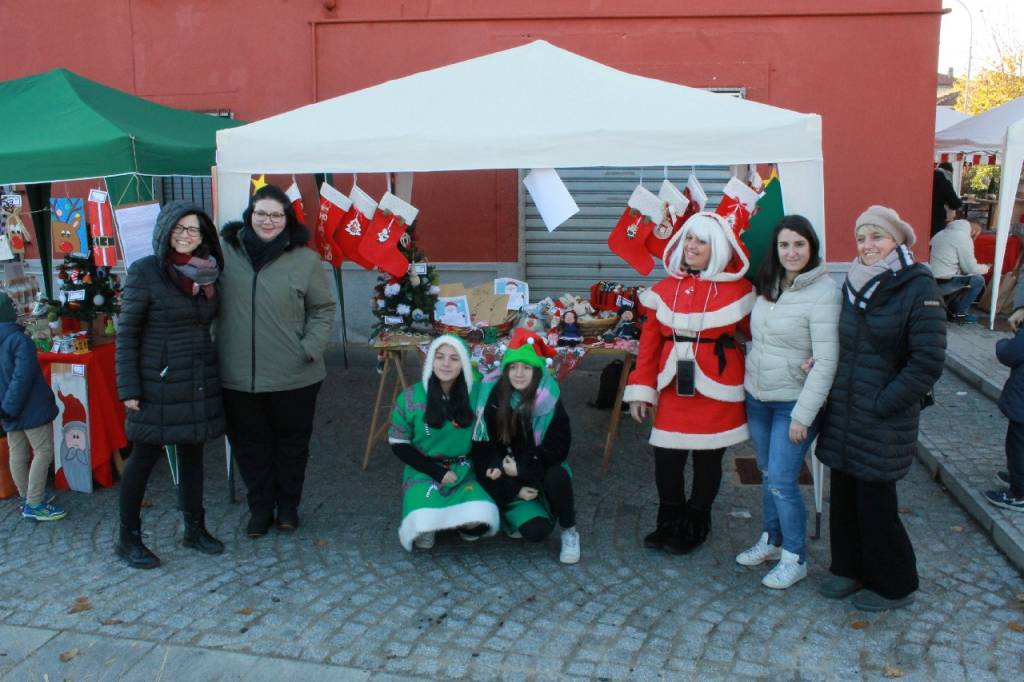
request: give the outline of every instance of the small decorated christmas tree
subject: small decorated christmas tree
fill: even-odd
[[[432,331],[433,313],[438,294],[437,275],[433,266],[429,265],[423,252],[419,250],[415,240],[415,224],[412,224],[398,242],[399,249],[410,263],[409,270],[400,278],[380,276],[374,289],[373,310],[376,320],[371,335],[371,339],[386,333],[399,333],[426,334]]]
[[[59,268],[57,277],[61,281],[59,298],[61,316],[77,318],[87,326],[100,314],[111,315],[119,311],[120,282],[118,276],[110,273],[108,268],[97,267],[91,258],[67,255]]]

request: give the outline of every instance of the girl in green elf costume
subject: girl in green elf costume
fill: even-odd
[[[393,452],[406,464],[403,475],[403,506],[399,537],[402,546],[409,552],[413,546],[427,550],[434,545],[436,531],[457,529],[464,540],[470,541],[496,533],[499,526],[499,513],[494,501],[476,479],[469,456],[472,445],[474,414],[472,407],[476,389],[467,349],[463,341],[453,335],[441,335],[430,344],[424,363],[422,381],[407,389],[399,399],[392,413],[389,437]]]
[[[559,385],[546,369],[549,359],[556,354],[538,334],[517,327],[502,359],[501,372],[484,379],[475,402],[477,415],[472,455],[477,477],[501,508],[502,526],[509,535],[536,542],[543,540],[554,528],[556,520],[562,529],[560,561],[575,564],[580,558],[580,538],[576,529],[571,471],[565,462],[571,442],[571,430],[568,416],[559,397]]]

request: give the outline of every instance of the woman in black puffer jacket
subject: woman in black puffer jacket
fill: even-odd
[[[221,554],[224,545],[206,531],[203,504],[203,446],[206,441],[224,434],[224,420],[216,350],[209,330],[218,310],[217,279],[224,263],[214,224],[199,206],[186,202],[171,202],[160,211],[153,233],[153,254],[133,263],[127,276],[118,319],[116,361],[118,392],[127,409],[126,432],[134,447],[122,476],[120,492],[120,533],[115,552],[134,568],[155,568],[161,562],[141,541],[139,512],[149,475],[156,462],[162,459],[164,445],[176,445],[179,471],[179,503],[185,519],[184,546],[209,554]]]
[[[830,393],[817,446],[817,457],[832,469],[830,515],[831,575],[819,589],[825,597],[842,598],[854,593],[853,604],[862,611],[877,611],[907,606],[918,586],[915,553],[898,514],[896,482],[907,474],[915,454],[920,410],[941,374],[945,356],[945,314],[937,284],[926,266],[915,263],[909,249],[915,242],[914,230],[891,209],[873,205],[856,220],[857,254],[843,288],[843,305],[839,322],[840,355],[837,373]]]

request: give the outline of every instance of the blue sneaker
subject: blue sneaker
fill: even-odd
[[[36,505],[25,504],[22,509],[22,517],[37,521],[55,521],[60,520],[66,517],[67,513],[64,509],[44,502]]]
[[[989,503],[1002,508],[1014,511],[1024,511],[1024,497],[1016,498],[1012,496],[1007,488],[1002,490],[991,490],[984,493],[984,496]]]

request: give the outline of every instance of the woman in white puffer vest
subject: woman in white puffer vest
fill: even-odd
[[[776,227],[754,284],[758,294],[751,316],[752,345],[746,360],[745,388],[747,420],[763,479],[763,531],[758,542],[735,558],[741,565],[756,566],[772,559],[779,562],[761,581],[766,587],[784,589],[806,577],[806,508],[797,482],[806,453],[817,434],[818,414],[828,395],[836,370],[839,352],[837,326],[841,306],[840,293],[820,257],[820,242],[810,222],[801,215],[784,216]]]

